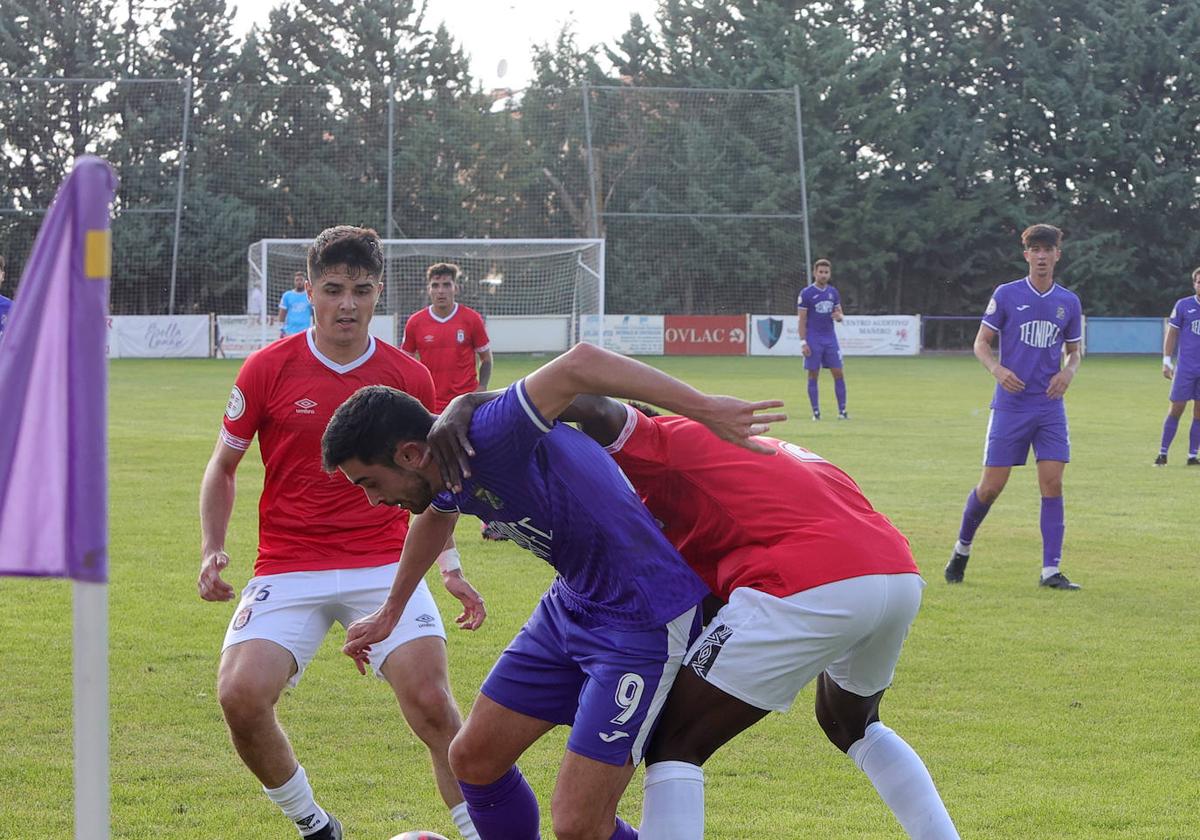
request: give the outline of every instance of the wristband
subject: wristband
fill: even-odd
[[[438,557],[436,561],[442,574],[444,574],[461,569],[461,559],[459,551],[455,548],[445,549]]]
[[[1172,356],[1168,355],[1163,355],[1163,365],[1166,367],[1174,369]]]
[[[800,343],[801,348],[802,347],[806,346],[807,342],[805,338],[801,338],[799,339]]]

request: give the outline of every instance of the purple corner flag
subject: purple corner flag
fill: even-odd
[[[0,575],[58,576],[99,583],[107,582],[106,345],[108,288],[111,271],[111,236],[109,210],[118,182],[107,162],[94,157],[80,157],[62,186],[45,218],[26,266],[0,348]]]

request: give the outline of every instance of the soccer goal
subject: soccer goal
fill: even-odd
[[[408,315],[427,304],[425,269],[436,262],[451,262],[461,267],[457,301],[479,311],[486,320],[493,349],[499,352],[554,352],[567,349],[580,339],[585,318],[604,315],[604,239],[384,239],[384,289],[372,327],[373,334],[399,344]],[[248,320],[258,322],[263,345],[279,334],[272,322],[283,292],[293,287],[294,273],[305,271],[307,250],[312,240],[262,239],[248,248]],[[261,314],[253,311],[255,304],[266,310]]]

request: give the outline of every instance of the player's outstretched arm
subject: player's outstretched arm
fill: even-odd
[[[200,492],[200,513],[202,537],[202,556],[200,572],[197,584],[200,598],[210,601],[228,601],[234,597],[234,588],[219,576],[231,559],[225,551],[225,541],[236,494],[236,471],[245,452],[218,441],[203,476]]]
[[[783,413],[759,413],[784,405],[778,400],[749,402],[732,397],[704,394],[687,384],[638,361],[586,343],[580,343],[525,378],[525,389],[531,401],[544,418],[551,421],[559,417],[579,394],[597,394],[644,401],[701,422],[721,438],[757,452],[768,453],[772,450],[753,440],[753,436],[766,433],[770,423],[787,420]]]
[[[405,540],[395,578],[387,599],[375,612],[353,623],[348,627],[343,652],[354,659],[360,672],[365,674],[370,646],[387,638],[395,627],[415,589],[443,549],[453,532],[458,516],[428,509],[424,512],[413,517]]]
[[[1014,372],[1001,365],[994,355],[992,349],[992,344],[997,333],[986,325],[981,325],[978,332],[973,345],[974,354],[984,367],[1000,384],[1004,389],[1012,393],[1018,393],[1024,390],[1025,384]]]

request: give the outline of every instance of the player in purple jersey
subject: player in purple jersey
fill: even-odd
[[[1031,444],[1035,455],[1042,499],[1040,521],[1043,543],[1042,586],[1065,590],[1080,589],[1060,571],[1064,529],[1062,479],[1070,448],[1069,433],[1063,398],[1081,362],[1082,316],[1079,297],[1054,282],[1053,269],[1061,255],[1062,231],[1049,224],[1035,224],[1022,232],[1023,253],[1029,267],[1029,276],[997,287],[987,307],[974,344],[975,355],[997,381],[987,432],[982,477],[967,499],[958,539],[944,574],[948,583],[962,582],[976,530],[1003,489],[1013,466],[1025,465]],[[992,341],[1000,335],[1000,359],[993,356]],[[1065,366],[1062,362],[1064,343],[1067,355]]]
[[[408,598],[452,532],[459,511],[473,513],[555,568],[558,574],[525,626],[502,654],[489,675],[449,756],[482,840],[534,840],[540,823],[536,798],[515,763],[525,750],[556,725],[572,725],[552,802],[554,832],[558,838],[634,838],[637,832],[616,817],[616,806],[641,756],[687,647],[700,627],[697,605],[708,591],[669,543],[613,460],[588,436],[555,420],[579,393],[605,393],[655,401],[707,424],[720,436],[760,450],[749,438],[783,415],[755,415],[755,411],[780,405],[706,396],[652,368],[589,345],[579,345],[517,383],[473,416],[468,437],[475,455],[470,476],[453,492],[436,492],[443,479],[425,440],[434,418],[406,394],[380,387],[361,389],[333,414],[322,444],[326,469],[338,468],[376,503],[399,505],[415,512],[391,595],[377,613],[350,626],[344,650],[361,664],[370,645],[389,634]]]
[[[1176,301],[1169,320],[1163,347],[1163,376],[1172,381],[1169,397],[1170,409],[1164,423],[1160,452],[1155,461],[1155,466],[1167,465],[1167,454],[1187,402],[1192,400],[1194,413],[1189,435],[1189,451],[1187,466],[1200,466],[1200,267],[1192,272],[1192,282],[1195,294]],[[1178,347],[1178,364],[1172,359]]]
[[[834,322],[842,322],[843,316],[839,292],[830,284],[831,264],[828,259],[820,259],[814,265],[814,283],[802,290],[797,300],[798,330],[804,363],[808,376],[808,392],[814,421],[820,419],[818,378],[822,367],[829,368],[833,377],[839,419],[848,419],[842,357],[834,328]]]

